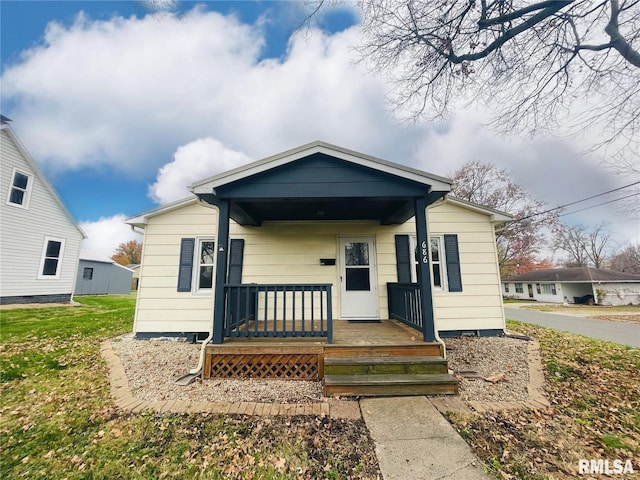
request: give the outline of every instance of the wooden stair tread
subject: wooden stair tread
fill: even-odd
[[[440,344],[424,344],[404,345],[351,345],[347,346],[337,345],[329,345],[325,346],[324,353],[325,358],[341,358],[345,357],[349,358],[364,357],[400,357],[423,356],[440,356],[442,353]]]
[[[325,385],[381,385],[408,385],[451,384],[457,385],[458,381],[452,375],[446,374],[424,374],[420,375],[324,375]]]
[[[430,364],[435,363],[442,364],[446,364],[446,360],[442,357],[438,356],[403,356],[399,357],[381,356],[365,356],[363,357],[325,357],[325,365],[358,365],[401,364]]]

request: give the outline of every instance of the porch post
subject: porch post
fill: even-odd
[[[418,280],[420,291],[423,326],[423,335],[424,341],[429,342],[435,341],[435,329],[433,311],[432,292],[430,274],[430,264],[428,247],[429,243],[426,216],[426,209],[427,203],[426,198],[415,198],[415,215],[418,255],[419,260],[418,265]]]
[[[226,281],[227,263],[227,252],[229,244],[229,200],[221,200],[218,206],[218,232],[216,240],[217,249],[215,279],[214,305],[213,318],[213,344],[222,344],[224,335],[224,316],[225,312],[224,297],[224,286]]]

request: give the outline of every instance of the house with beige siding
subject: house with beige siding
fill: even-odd
[[[57,194],[11,128],[6,117],[2,116],[0,122],[0,298],[0,304],[67,302],[71,300],[74,289],[80,244],[85,235],[76,224]]]
[[[189,197],[127,219],[127,223],[145,232],[134,326],[136,338],[175,336],[203,342],[202,362],[195,369],[206,377],[228,371],[257,372],[287,370],[270,364],[269,345],[281,358],[284,350],[294,358],[318,357],[307,366],[335,387],[331,394],[364,394],[365,387],[340,386],[342,373],[354,351],[362,358],[415,358],[445,358],[441,337],[455,335],[501,335],[505,327],[494,228],[511,218],[505,214],[448,196],[451,180],[322,142],[315,142],[194,183]],[[221,366],[219,362],[228,362],[254,355],[258,366]],[[440,374],[448,382],[446,367]]]

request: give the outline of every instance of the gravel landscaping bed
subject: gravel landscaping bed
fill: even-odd
[[[463,401],[520,401],[528,399],[528,392],[527,387],[529,378],[528,359],[528,342],[523,340],[505,337],[461,337],[446,339],[448,365],[451,370],[460,377],[459,372],[477,372],[479,378],[470,378],[462,376],[460,387],[460,396]],[[494,383],[484,380],[486,378],[504,373],[504,378]]]
[[[322,386],[320,382],[247,379],[243,380],[221,379],[202,380],[198,379],[193,384],[186,386],[177,386],[173,382],[198,364],[200,345],[168,340],[134,340],[129,337],[121,337],[112,342],[113,349],[118,354],[125,369],[131,391],[138,398],[151,401],[166,400],[175,400],[227,402],[290,403],[309,403],[322,401]]]
[[[168,340],[133,340],[130,335],[114,339],[112,343],[114,351],[118,354],[125,369],[132,392],[137,398],[154,401],[163,400],[178,400],[224,402],[295,403],[314,403],[323,399],[321,382],[246,379],[242,380],[221,379],[199,380],[188,386],[177,386],[173,382],[198,364],[200,345]],[[465,337],[446,339],[449,367],[453,372],[476,371],[481,378],[475,379],[461,377],[460,398],[466,401],[515,401],[527,399],[528,367],[526,341],[511,338],[495,337]],[[503,373],[505,378],[495,383],[490,383],[482,378]]]

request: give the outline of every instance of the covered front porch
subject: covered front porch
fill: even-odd
[[[217,224],[212,343],[219,345],[235,338],[258,339],[321,338],[329,344],[334,343],[334,318],[361,320],[396,318],[415,328],[414,336],[425,342],[433,342],[436,337],[433,315],[426,207],[446,195],[452,186],[449,180],[320,142],[313,143],[197,183],[190,188],[195,195],[218,210]],[[309,252],[295,252],[305,261],[297,264],[285,255],[284,244],[294,247],[297,241],[306,242],[312,250],[320,248],[316,265],[308,263]],[[291,271],[287,272],[271,261],[268,266],[255,263],[268,252],[281,256]],[[413,224],[415,245],[410,245],[408,234],[394,236],[397,226]],[[308,272],[322,264],[321,283],[308,283],[299,279],[316,279]],[[278,229],[289,230],[300,223],[306,224],[284,238]],[[377,252],[378,242],[383,236],[386,252]],[[308,235],[321,235],[323,241],[309,242]],[[235,239],[230,231],[231,219],[238,233]],[[383,274],[377,270],[376,259],[382,260]],[[249,249],[252,263],[245,262],[244,255]],[[335,227],[331,235],[326,225]],[[412,253],[415,246],[417,258]]]
[[[289,339],[323,339],[328,344],[351,344],[359,342],[375,344],[383,344],[400,340],[409,328],[412,340],[427,336],[422,308],[420,284],[416,283],[387,283],[388,311],[389,317],[402,323],[402,330],[396,330],[392,336],[393,324],[387,319],[384,324],[380,319],[345,319],[334,322],[333,313],[332,284],[224,284],[224,313],[223,334],[227,341],[235,339],[264,339],[268,338]],[[365,332],[362,325],[368,326]],[[355,338],[356,331],[360,338]]]

